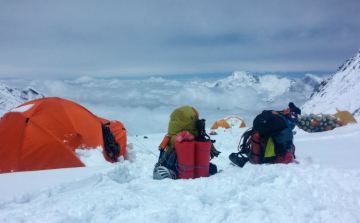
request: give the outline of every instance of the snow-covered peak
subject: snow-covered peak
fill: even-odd
[[[264,93],[267,92],[268,92],[269,95],[274,97],[275,96],[281,95],[289,91],[290,91],[291,86],[292,82],[295,82],[293,80],[285,77],[286,78],[279,78],[278,76],[274,75],[265,75],[260,77],[260,88],[259,90]]]
[[[221,87],[231,89],[241,86],[241,87],[250,86],[251,86],[256,83],[259,83],[259,76],[257,75],[252,74],[248,72],[242,71],[235,71],[232,75],[227,78],[220,80],[215,83],[215,87]]]
[[[12,88],[0,82],[0,117],[2,117],[5,113],[26,102],[32,100],[45,97],[45,96],[39,93],[38,91],[31,87],[21,88]]]
[[[334,110],[334,108],[338,108],[340,110],[347,110],[357,116],[360,112],[360,49],[354,56],[349,59],[339,68],[338,72],[326,80],[322,82],[316,90],[311,96],[310,100],[305,103],[302,107],[303,113],[319,113],[331,110]]]
[[[243,71],[236,71],[230,76],[224,79],[219,80],[213,83],[203,83],[208,87],[218,87],[228,89],[232,89],[249,87],[252,88],[259,93],[264,101],[273,102],[276,97],[283,95],[288,92],[297,93],[299,99],[304,100],[308,99],[313,91],[321,82],[322,78],[316,76],[308,73],[304,79],[295,78],[281,77],[277,75],[272,74],[259,76]]]

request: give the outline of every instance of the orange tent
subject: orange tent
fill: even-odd
[[[81,167],[85,166],[80,160],[75,153],[75,149],[94,149],[99,146],[102,146],[105,159],[110,162],[114,162],[120,155],[125,157],[126,147],[126,132],[124,127],[121,122],[115,121],[109,121],[96,116],[82,106],[71,101],[59,98],[42,98],[28,102],[5,114],[0,121],[0,173],[14,172],[76,167]],[[111,154],[108,146],[104,149],[103,129],[105,125],[111,130],[120,146],[120,151]]]
[[[223,118],[222,120],[216,121],[210,129],[216,129],[220,127],[225,128],[231,128],[231,127]]]
[[[336,107],[337,112],[334,116],[340,119],[344,125],[347,125],[349,123],[357,123],[356,119],[353,117],[349,111],[339,111]]]
[[[226,118],[215,122],[211,128],[212,129],[217,129],[219,127],[228,128],[237,127],[241,128],[246,127],[244,120],[237,116],[230,116]]]
[[[229,123],[229,125],[233,127],[233,126],[241,128],[246,127],[246,125],[244,121],[244,120],[237,116],[230,116],[224,119]]]

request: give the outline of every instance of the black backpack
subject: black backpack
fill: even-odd
[[[286,109],[287,110],[279,111],[265,110],[254,119],[253,123],[253,127],[254,131],[258,132],[262,138],[269,139],[267,138],[272,137],[275,147],[275,154],[281,156],[285,155],[286,151],[291,151],[293,144],[293,135],[292,130],[296,124],[291,117],[290,110]]]
[[[101,124],[102,126],[103,139],[104,143],[105,150],[111,160],[116,161],[116,160],[120,153],[120,144],[116,141],[115,136],[107,125],[111,124],[109,123],[105,123],[107,124]]]
[[[280,111],[264,110],[262,113],[256,116],[253,122],[253,127],[245,131],[240,140],[238,147],[238,153],[234,153],[230,154],[229,159],[235,164],[241,167],[254,156],[263,156],[265,151],[267,140],[271,137],[273,138],[275,146],[275,154],[283,156],[287,150],[292,147],[292,129],[295,123],[291,121],[289,110]],[[252,151],[252,147],[254,143],[261,145],[262,149],[261,153],[257,154]],[[255,140],[253,136],[257,133],[259,133],[261,137],[260,141]],[[267,162],[272,161],[264,159],[263,162]]]
[[[278,132],[287,128],[288,128],[288,124],[287,123],[285,119],[284,121],[284,116],[278,112],[273,111],[269,110],[264,110],[262,113],[256,116],[253,122],[253,129],[258,132],[262,136],[270,136],[276,132]]]

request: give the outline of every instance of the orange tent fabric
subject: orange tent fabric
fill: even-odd
[[[239,125],[239,129],[240,128],[246,127],[246,125],[243,119],[237,116],[230,116],[225,119],[227,122],[234,123],[232,122],[236,123],[232,120],[238,120],[242,123]],[[232,124],[229,125],[233,126]]]
[[[222,120],[216,121],[211,128],[212,129],[216,129],[220,127],[225,128],[231,128],[231,127],[223,118]]]
[[[356,119],[353,117],[349,111],[339,111],[336,107],[337,112],[334,116],[340,119],[344,125],[347,125],[349,123],[357,123]]]
[[[226,118],[215,122],[211,128],[209,129],[217,129],[219,127],[228,128],[237,127],[241,128],[246,127],[244,120],[237,116],[230,116]]]
[[[82,106],[71,101],[59,98],[42,98],[28,102],[5,114],[0,121],[0,173],[51,169],[75,167],[81,167],[85,166],[80,160],[75,153],[75,149],[93,149],[99,146],[104,147],[103,137],[101,123],[110,123],[109,127],[120,144],[120,155],[125,157],[126,143],[126,131],[121,123],[117,121],[109,121],[96,116]],[[106,160],[111,161],[104,148],[103,153]]]

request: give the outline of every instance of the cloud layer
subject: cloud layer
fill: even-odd
[[[16,80],[3,80],[3,82],[11,86],[22,87],[31,86],[47,97],[60,97],[73,101],[82,105],[96,115],[111,120],[118,120],[122,122],[130,134],[166,133],[171,114],[175,108],[187,105],[194,107],[198,110],[201,118],[206,119],[206,127],[210,128],[216,120],[222,119],[232,115],[236,115],[244,119],[249,126],[252,126],[252,119],[263,110],[275,109],[276,110],[287,108],[288,103],[292,101],[299,106],[303,104],[306,100],[303,94],[289,92],[284,95],[275,97],[272,103],[265,102],[266,94],[259,93],[251,87],[239,87],[232,89],[222,88],[206,87],[206,83],[210,79],[195,79],[167,80],[160,78],[152,78],[140,80],[98,79],[90,77],[80,77],[80,78],[69,80],[34,80],[30,81],[18,79]]]

